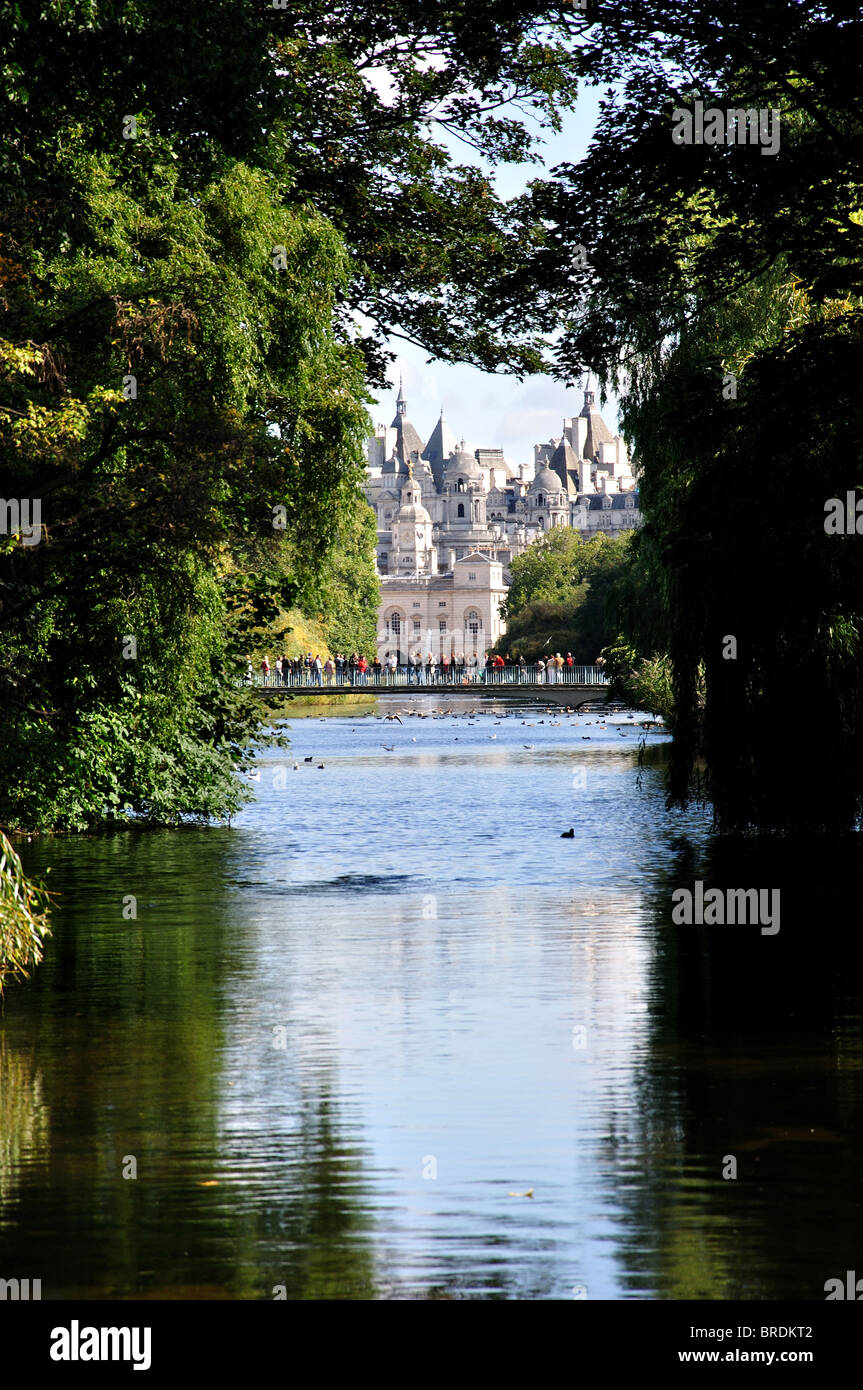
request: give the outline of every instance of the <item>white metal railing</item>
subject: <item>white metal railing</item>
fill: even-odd
[[[523,685],[587,685],[606,686],[608,682],[602,667],[581,665],[565,666],[560,670],[547,667],[541,671],[537,665],[493,667],[464,665],[451,665],[447,670],[440,666],[415,668],[403,662],[393,672],[387,665],[378,674],[370,668],[366,671],[338,671],[328,676],[326,672],[316,673],[312,667],[282,674],[273,669],[265,676],[259,671],[240,679],[237,683],[264,689],[296,688],[360,690],[367,686],[401,688],[416,686],[431,686],[440,689],[477,685],[512,687]]]

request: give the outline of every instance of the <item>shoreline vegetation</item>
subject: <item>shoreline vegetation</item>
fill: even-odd
[[[0,449],[4,462],[0,541],[0,824],[8,834],[79,833],[132,824],[166,827],[231,818],[245,802],[257,745],[280,740],[256,699],[233,683],[251,656],[308,650],[374,653],[379,593],[375,518],[361,492],[373,389],[388,384],[396,336],[420,344],[431,359],[570,385],[588,370],[620,400],[620,425],[637,468],[643,525],[626,546],[550,542],[514,565],[509,643],[531,651],[548,642],[615,667],[621,692],[647,693],[674,733],[667,795],[675,807],[706,795],[719,833],[836,835],[860,827],[863,813],[863,548],[852,526],[863,435],[863,267],[859,96],[833,60],[838,21],[806,6],[769,5],[759,24],[697,1],[675,20],[654,0],[627,0],[590,14],[564,7],[455,6],[444,25],[433,6],[345,3],[337,19],[317,0],[302,12],[224,0],[203,44],[197,11],[141,0],[134,6],[17,8],[0,77]],[[743,145],[674,142],[673,111],[719,92],[725,107],[775,110],[781,154],[768,160]],[[541,146],[588,86],[607,91],[585,159],[544,169]],[[11,914],[32,912],[32,960],[45,905],[7,855],[0,881]],[[789,759],[799,735],[799,697],[817,709],[823,756]],[[494,167],[530,163],[538,176],[510,200],[495,192]],[[841,23],[843,51],[861,51],[863,17]],[[845,535],[824,521],[834,498],[850,498]],[[388,79],[384,93],[366,81],[369,50]],[[464,165],[441,130],[474,152]]]
[[[45,939],[50,933],[48,914],[50,895],[44,885],[29,880],[24,873],[20,858],[7,836],[0,830],[0,1001],[3,995],[6,979],[28,979],[32,968],[39,964],[42,959]]]

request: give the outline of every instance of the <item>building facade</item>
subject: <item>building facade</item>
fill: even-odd
[[[380,425],[369,443],[365,495],[377,518],[377,564],[382,583],[377,652],[383,661],[394,653],[401,664],[420,650],[424,656],[482,656],[506,630],[499,611],[508,589],[510,561],[555,526],[569,526],[588,539],[600,533],[613,534],[640,525],[637,485],[622,437],[612,435],[596,408],[594,393],[587,388],[581,415],[563,421],[563,434],[535,447],[532,464],[512,465],[500,449],[482,448],[469,452],[441,415],[426,445],[407,417],[407,404],[401,386],[391,427]]]

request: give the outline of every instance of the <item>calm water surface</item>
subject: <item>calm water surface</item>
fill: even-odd
[[[715,843],[704,812],[666,812],[661,772],[668,737],[623,721],[500,704],[448,701],[402,696],[378,707],[401,711],[402,724],[366,716],[291,721],[291,748],[264,756],[254,802],[231,827],[29,844],[24,861],[61,895],[46,960],[28,985],[9,987],[0,1027],[0,1276],[41,1277],[44,1297],[270,1298],[278,1285],[292,1298],[823,1298],[824,1280],[861,1264],[863,1047],[859,930],[862,874],[857,846]],[[781,887],[781,932],[768,938],[755,927],[673,927],[670,892],[699,878],[711,885]]]

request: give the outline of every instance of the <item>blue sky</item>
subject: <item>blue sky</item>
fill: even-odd
[[[533,462],[533,445],[561,434],[563,418],[579,413],[584,400],[580,390],[566,391],[561,384],[546,376],[527,377],[520,384],[515,377],[487,373],[468,365],[452,365],[430,360],[427,352],[411,344],[392,338],[391,345],[398,355],[390,375],[391,390],[375,394],[375,405],[369,407],[375,423],[392,423],[400,373],[403,377],[409,417],[424,441],[429,437],[443,407],[446,419],[458,438],[464,437],[469,447],[501,447],[513,463]],[[599,92],[585,88],[574,111],[565,114],[563,128],[559,135],[545,136],[542,165],[504,165],[490,172],[499,195],[510,198],[523,190],[529,180],[563,162],[577,162],[584,156],[596,123],[599,106]],[[473,150],[450,140],[446,141],[459,163],[481,163]],[[616,402],[611,399],[602,412],[611,430],[617,430]]]

